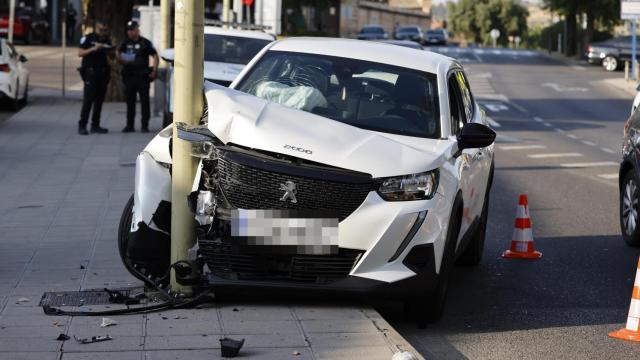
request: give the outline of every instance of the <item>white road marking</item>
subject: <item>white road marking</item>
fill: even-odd
[[[509,109],[509,107],[501,103],[486,103],[482,105],[490,111],[493,112],[508,111]]]
[[[577,136],[572,134],[567,134],[567,138],[568,137],[572,139],[577,139]]]
[[[518,110],[523,113],[527,113],[528,111],[523,107],[515,103],[511,102],[509,102],[509,104]]]
[[[582,66],[576,65],[574,65],[570,67],[573,69],[578,70],[579,70],[583,71],[587,69],[586,68]]]
[[[566,168],[579,168],[598,167],[615,166],[619,166],[619,163],[614,162],[610,161],[604,161],[602,162],[594,162],[572,163],[562,164],[559,166]]]
[[[612,154],[615,154],[616,152],[614,150],[607,148],[601,148],[602,151]]]
[[[559,133],[562,134],[566,133],[565,132],[565,130],[557,128],[554,129],[554,130]]]
[[[594,143],[590,141],[585,140],[581,142],[584,144],[590,146],[596,146],[596,143]]]
[[[544,123],[542,124],[546,127],[551,127],[553,126],[549,123]]]
[[[505,150],[521,150],[540,149],[544,149],[547,147],[543,145],[507,145],[505,146],[501,146],[500,149]]]
[[[543,87],[548,87],[553,89],[558,92],[588,92],[589,90],[588,88],[580,87],[568,87],[564,86],[554,83],[544,83],[540,85]]]
[[[498,134],[496,138],[496,142],[499,143],[519,143],[523,141],[519,138],[505,135],[501,134]]]
[[[488,122],[492,127],[497,128],[501,127],[501,126],[498,122],[494,120],[490,117],[486,116]]]
[[[533,117],[534,121],[542,123],[543,122],[545,121],[541,118],[539,117],[534,117],[534,119]]]
[[[617,173],[612,173],[610,174],[604,174],[596,175],[599,177],[605,179],[617,179],[619,178],[619,174]]]
[[[538,159],[554,158],[571,157],[582,157],[583,155],[579,153],[548,153],[544,154],[534,154],[528,155],[529,158]]]

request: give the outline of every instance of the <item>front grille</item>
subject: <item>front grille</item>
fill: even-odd
[[[345,278],[357,262],[363,252],[349,249],[340,249],[339,254],[327,256],[304,255],[268,254],[253,254],[243,253],[229,244],[211,240],[199,239],[199,250],[211,272],[220,277],[236,280],[264,280],[287,281],[324,284]]]
[[[321,210],[329,213],[342,221],[355,211],[364,201],[370,191],[375,190],[375,184],[370,175],[332,168],[322,168],[314,166],[307,166],[269,159],[240,152],[230,151],[220,151],[217,166],[219,182],[226,198],[232,207],[242,209],[274,209]],[[290,181],[296,184],[296,192],[297,204],[289,200],[281,201],[285,191],[281,190],[281,186]]]

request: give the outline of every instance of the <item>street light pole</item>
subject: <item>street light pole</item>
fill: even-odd
[[[15,0],[10,0],[9,16],[8,33],[8,42],[13,43],[14,32],[15,14]]]
[[[203,105],[204,29],[204,0],[176,0],[175,5],[175,50],[174,73],[175,78],[174,105],[174,117],[176,121],[183,122],[189,125],[197,125],[202,115]],[[187,196],[190,194],[197,164],[195,158],[191,156],[191,144],[178,138],[175,126],[173,130],[172,177],[171,237],[171,263],[187,259],[188,250],[195,244],[195,220],[187,205]],[[172,291],[188,295],[192,295],[192,287],[177,284],[175,270],[171,270],[171,277],[170,284]]]

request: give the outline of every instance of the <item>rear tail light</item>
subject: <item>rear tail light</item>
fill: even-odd
[[[588,46],[587,48],[587,52],[593,52],[593,47],[592,46]]]
[[[0,72],[10,72],[10,68],[8,64],[0,64]]]

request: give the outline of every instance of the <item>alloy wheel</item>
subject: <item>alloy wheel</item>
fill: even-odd
[[[603,60],[602,64],[605,70],[611,72],[616,70],[618,65],[617,59],[611,56],[606,56]]]
[[[623,222],[625,231],[627,235],[631,236],[634,232],[636,228],[638,221],[638,204],[637,191],[638,189],[634,179],[630,178],[625,185],[623,197]]]

